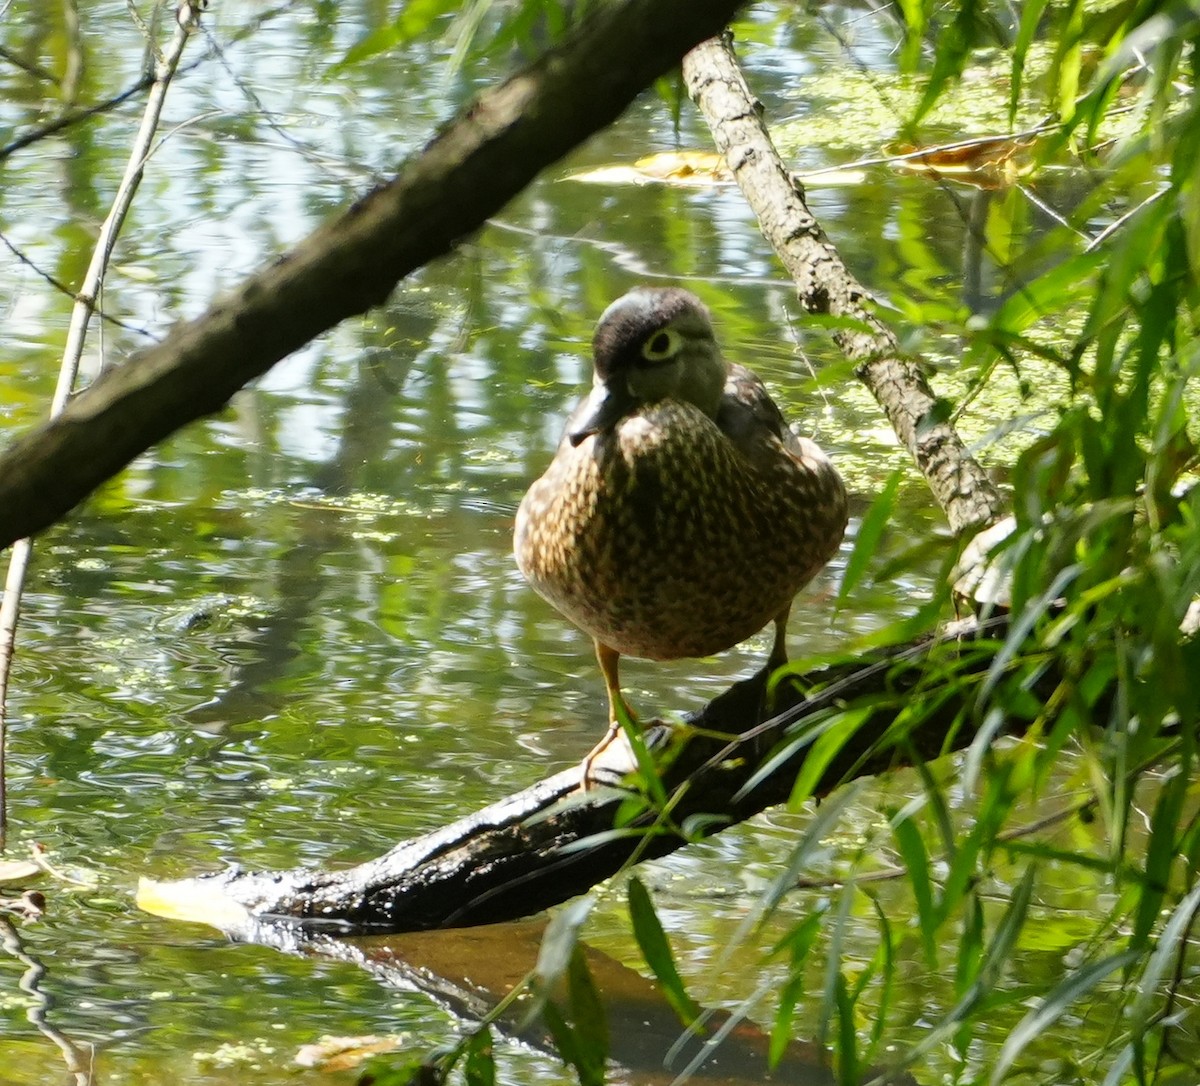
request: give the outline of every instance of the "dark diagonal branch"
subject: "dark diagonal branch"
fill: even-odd
[[[0,547],[46,528],[146,449],[188,423],[220,409],[240,387],[341,320],[381,304],[401,278],[452,247],[499,210],[540,172],[591,134],[612,122],[638,93],[698,42],[718,32],[739,6],[736,0],[628,0],[619,6],[603,5],[560,45],[498,87],[484,93],[405,165],[396,179],[370,193],[195,320],[176,326],[160,344],[139,352],[74,399],[61,416],[25,437],[0,456]]]

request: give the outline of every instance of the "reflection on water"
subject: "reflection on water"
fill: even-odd
[[[587,641],[523,585],[510,556],[512,516],[524,488],[546,466],[564,416],[588,378],[587,347],[597,313],[639,279],[683,280],[709,303],[730,357],[752,363],[843,466],[860,511],[890,470],[905,463],[824,336],[804,334],[788,287],[738,194],[649,187],[613,191],[555,181],[560,172],[674,146],[668,111],[647,96],[619,123],[533,187],[459,252],[404,284],[384,308],[334,331],[273,370],[226,411],[155,448],[38,544],[15,668],[10,770],[15,838],[44,843],[58,863],[90,872],[82,887],[53,886],[47,919],[20,931],[23,953],[47,964],[53,1028],[94,1053],[103,1080],[127,1083],[308,1081],[290,1067],[292,1052],[323,1034],[404,1033],[412,1046],[443,1042],[452,1026],[426,998],[389,989],[351,964],[293,959],[132,912],[131,889],[141,873],[165,879],[238,862],[259,868],[357,861],[578,760],[604,728],[603,688]],[[371,5],[343,4],[332,14],[278,14],[238,44],[235,5],[214,13],[209,24],[238,80],[209,58],[173,90],[174,120],[195,117],[157,152],[105,298],[124,325],[105,331],[104,353],[114,359],[205,304],[388,170],[489,73],[484,67],[445,77],[445,43],[327,75],[327,63],[361,36]],[[757,982],[759,943],[726,949],[805,817],[775,813],[648,870],[691,984],[713,1005],[735,1005]],[[74,283],[123,158],[132,112],[70,130],[27,155],[0,193],[7,235],[39,265]],[[882,176],[854,189],[814,194],[814,204],[853,268],[881,294],[955,268],[963,225],[920,180]],[[0,430],[16,435],[41,417],[49,400],[69,306],[25,266],[11,263],[3,303]],[[908,613],[928,594],[936,562],[856,593],[852,611],[833,603],[844,554],[803,595],[790,627],[792,655],[810,657]],[[711,662],[630,663],[622,674],[636,703],[664,712],[692,709],[762,662],[762,637]],[[0,1066],[13,1086],[62,1080],[63,1056],[30,1021],[20,986],[24,958],[0,958]],[[88,30],[110,46],[88,56],[96,93],[123,85],[141,50],[122,3],[110,0],[88,10]],[[792,45],[838,59],[837,49],[792,26],[753,63],[780,108],[800,73]],[[914,474],[905,486],[903,528],[887,545],[898,553],[938,525]],[[41,101],[20,71],[4,70],[0,114],[13,127],[33,123]],[[828,847],[830,873],[875,832],[887,801],[881,794]],[[615,895],[601,904],[594,939],[624,961],[636,959]],[[560,1081],[563,1074],[540,1058],[513,1048],[514,1081]],[[6,45],[29,47],[50,28],[8,22]],[[682,140],[706,147],[700,123],[685,110]],[[905,262],[915,238],[923,246],[920,268]],[[864,919],[860,952],[869,958],[872,929]],[[914,1022],[927,994],[913,987]]]

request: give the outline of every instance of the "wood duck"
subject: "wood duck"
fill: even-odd
[[[601,316],[593,338],[594,380],[591,392],[574,410],[550,466],[526,493],[517,513],[514,548],[518,567],[538,593],[593,638],[609,701],[610,731],[583,762],[583,786],[587,788],[593,760],[616,738],[621,714],[634,719],[620,688],[617,665],[621,654],[658,660],[712,655],[739,644],[773,621],[776,627],[768,664],[776,668],[786,661],[785,629],[794,596],[836,553],[848,519],[844,482],[816,443],[793,433],[759,378],[749,369],[726,361],[716,341],[708,309],[696,296],[680,288],[637,287],[612,303]]]

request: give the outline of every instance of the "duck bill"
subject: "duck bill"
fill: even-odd
[[[568,423],[567,436],[572,446],[577,446],[590,436],[610,430],[627,414],[630,406],[629,398],[604,385],[595,386]]]

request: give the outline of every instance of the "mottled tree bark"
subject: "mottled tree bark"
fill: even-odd
[[[806,204],[802,188],[789,173],[776,150],[762,117],[762,106],[751,94],[727,41],[714,38],[693,49],[684,60],[683,71],[688,90],[709,123],[714,140],[757,217],[761,230],[796,283],[798,299],[806,311],[849,319],[855,326],[834,331],[834,338],[887,415],[898,437],[906,445],[955,531],[987,524],[1003,515],[1005,504],[980,465],[970,456],[951,424],[940,414],[937,400],[918,364],[902,357],[895,335],[875,314],[867,293],[848,270]]]

